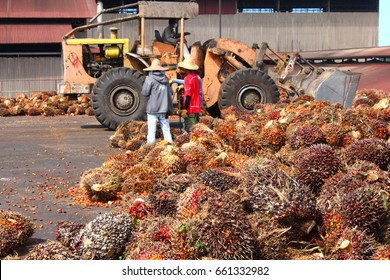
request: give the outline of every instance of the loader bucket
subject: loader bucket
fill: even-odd
[[[332,68],[325,70],[312,81],[310,83],[307,87],[305,91],[306,95],[311,95],[316,101],[325,100],[331,103],[340,103],[344,108],[348,108],[352,106],[353,101],[358,85],[361,73],[355,73],[347,71],[341,71],[335,68]]]

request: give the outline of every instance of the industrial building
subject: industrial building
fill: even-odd
[[[312,1],[278,0],[250,1],[230,0],[198,0],[199,8],[199,17],[185,22],[186,30],[192,34],[186,37],[189,45],[197,41],[204,42],[210,38],[221,37],[233,38],[248,44],[267,42],[274,49],[281,52],[300,52],[342,49],[369,48],[378,47],[378,37],[379,0],[318,0]],[[69,0],[65,1],[53,0],[32,1],[28,0],[0,0],[0,4],[3,8],[0,12],[0,96],[12,96],[20,92],[28,94],[34,91],[57,90],[62,78],[61,42],[64,35],[77,26],[83,25],[96,14],[98,6],[108,9],[114,6],[136,3],[138,1],[122,0]],[[119,29],[118,36],[129,38],[131,42],[136,40],[138,26],[130,25],[128,21],[114,25]],[[154,40],[154,30],[162,31],[167,24],[167,19],[152,21],[146,28],[146,42]],[[104,20],[137,12],[132,8],[126,8],[104,16]],[[84,37],[98,37],[97,30],[91,29],[76,35]],[[104,26],[104,33],[109,36],[109,26]],[[385,63],[389,56],[380,57]]]

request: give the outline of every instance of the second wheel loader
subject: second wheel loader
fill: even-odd
[[[135,3],[100,11],[87,25],[79,27],[66,34],[62,43],[64,64],[64,82],[59,89],[61,93],[70,94],[90,93],[95,116],[107,128],[114,129],[124,121],[145,119],[147,99],[140,94],[145,77],[144,69],[150,65],[153,59],[158,58],[171,69],[166,73],[170,79],[180,78],[180,74],[176,71],[178,62],[182,61],[187,50],[184,28],[184,20],[197,17],[199,8],[195,2],[174,2],[140,1]],[[310,95],[316,100],[326,100],[339,103],[346,107],[350,107],[358,84],[360,74],[340,71],[336,69],[324,69],[315,67],[298,54],[280,54],[271,49],[267,43],[248,45],[232,39],[216,38],[202,44],[198,42],[188,47],[189,53],[199,67],[199,73],[202,79],[204,106],[211,116],[217,117],[221,109],[234,106],[241,110],[252,110],[257,103],[277,103],[282,92],[292,98],[302,95]],[[151,45],[145,45],[145,24],[148,19],[167,19],[174,18],[179,20],[179,39],[176,47],[159,41],[158,35]],[[78,39],[73,37],[77,32],[103,25],[109,25],[135,19],[139,24],[138,38],[131,47],[129,38],[117,38],[117,28],[111,28],[111,37]],[[102,13],[136,6],[138,14],[96,23],[94,22]]]

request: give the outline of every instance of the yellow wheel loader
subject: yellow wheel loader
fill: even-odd
[[[175,2],[141,1],[134,4],[125,5],[101,11],[86,25],[78,27],[65,35],[62,45],[63,50],[64,80],[60,87],[60,93],[70,95],[74,94],[91,93],[92,106],[96,117],[106,128],[114,129],[122,122],[132,120],[144,120],[146,116],[146,107],[147,99],[140,94],[145,76],[144,68],[149,67],[153,58],[158,58],[171,69],[165,73],[170,79],[181,78],[177,70],[177,64],[184,59],[185,54],[191,55],[198,66],[202,82],[204,106],[211,116],[218,117],[221,109],[234,106],[241,110],[252,110],[257,103],[277,103],[281,91],[292,98],[304,94],[313,96],[317,100],[326,100],[339,103],[346,107],[351,106],[360,75],[356,73],[343,72],[336,69],[324,69],[315,67],[298,54],[279,54],[271,49],[267,43],[249,46],[233,39],[219,38],[208,40],[203,45],[198,42],[187,48],[184,29],[184,20],[194,18],[198,15],[199,8],[196,2]],[[167,19],[174,18],[179,20],[179,35],[178,44],[174,46],[160,41],[158,36],[147,46],[145,40],[145,25],[148,19]],[[110,28],[111,32],[110,38],[74,38],[75,33],[88,29],[117,23],[126,21],[138,22],[138,40],[132,43],[128,38],[117,38],[118,30],[114,27]],[[134,7],[138,10],[136,14],[106,21],[95,22],[103,13]]]

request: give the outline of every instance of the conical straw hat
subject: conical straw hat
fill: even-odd
[[[191,56],[187,56],[189,57],[186,57],[184,61],[178,63],[178,67],[190,70],[197,70],[199,69],[198,65],[195,64]]]
[[[162,67],[160,60],[156,59],[155,58],[152,62],[150,67],[146,68],[144,68],[144,71],[165,71],[169,69],[169,67]]]

